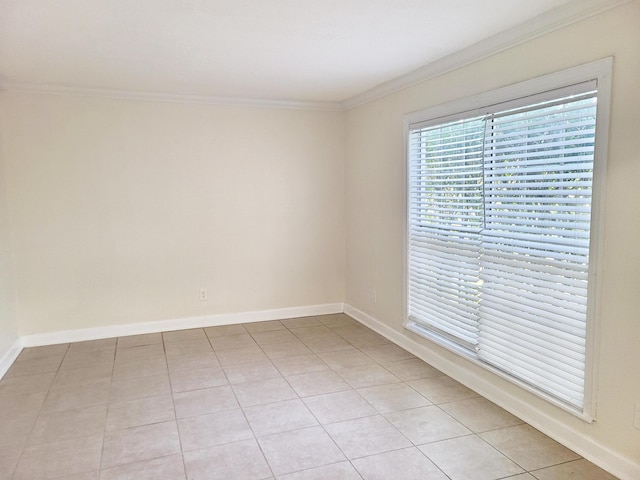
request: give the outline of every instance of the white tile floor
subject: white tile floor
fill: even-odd
[[[521,480],[612,480],[611,476],[467,388],[343,314],[142,335],[25,349],[0,384],[0,479],[151,480],[205,479],[368,480],[490,480],[507,478]]]

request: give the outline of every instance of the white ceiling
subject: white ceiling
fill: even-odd
[[[0,0],[0,78],[5,85],[32,84],[69,88],[87,88],[208,97],[340,102],[499,34],[533,26],[540,29],[566,16],[612,0]]]

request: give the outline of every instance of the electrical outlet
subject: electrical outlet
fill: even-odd
[[[376,304],[377,302],[377,294],[376,290],[371,290],[370,293],[370,299],[372,303]]]
[[[207,301],[208,299],[208,293],[206,288],[201,288],[199,292],[199,297],[200,301]]]
[[[639,401],[635,403],[634,420],[634,426],[635,428],[640,429],[640,401]]]

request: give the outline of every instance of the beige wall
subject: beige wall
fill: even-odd
[[[17,329],[14,313],[14,300],[12,284],[12,268],[7,206],[6,199],[6,189],[3,157],[0,148],[0,360],[11,348],[18,338]],[[0,147],[2,144],[2,138],[0,135]],[[0,374],[2,374],[2,365],[0,365]]]
[[[640,149],[637,142],[640,129],[640,2],[636,1],[592,18],[352,110],[347,113],[346,213],[347,237],[346,303],[376,319],[398,335],[418,342],[435,357],[443,359],[443,364],[456,365],[458,378],[472,385],[482,381],[502,392],[498,397],[528,404],[538,425],[554,424],[570,434],[568,440],[583,444],[598,443],[601,452],[608,450],[639,465],[640,453],[640,430],[633,428],[634,402],[640,401],[640,294],[640,188]],[[604,268],[601,273],[602,295],[600,319],[597,422],[588,424],[493,376],[444,350],[402,329],[404,164],[403,151],[403,115],[408,113],[605,57],[615,56],[604,234]]]
[[[22,335],[169,319],[343,302],[344,292],[344,201],[343,197],[344,129],[343,113],[243,107],[179,104],[4,92],[0,97],[0,123],[12,233],[18,333]],[[208,288],[209,301],[199,302],[199,288]]]

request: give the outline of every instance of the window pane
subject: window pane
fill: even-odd
[[[578,94],[554,99],[546,94],[545,102],[469,119],[411,130],[409,135],[408,262],[408,322],[467,349],[476,358],[577,408],[583,407],[591,204],[596,114],[596,92],[583,89]]]
[[[462,345],[473,348],[477,342],[477,322],[480,234],[483,222],[482,180],[483,170],[482,151],[484,132],[484,120],[480,118],[414,131],[410,139],[410,189],[409,212],[410,219],[409,246],[411,264],[409,282],[409,315],[414,321],[440,332]]]
[[[489,119],[485,143],[485,185],[486,219],[481,252],[481,278],[483,282],[479,316],[479,358],[575,406],[583,405],[588,264],[596,104],[595,97],[575,100],[567,99],[563,102]]]

